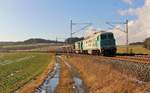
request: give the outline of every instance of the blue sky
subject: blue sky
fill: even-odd
[[[19,41],[24,40],[30,38],[40,38],[51,39],[55,40],[56,36],[64,38],[65,37],[69,37],[69,23],[71,19],[75,22],[92,22],[94,27],[102,28],[106,28],[109,27],[103,23],[106,21],[115,21],[117,20],[122,21],[127,17],[123,16],[121,16],[116,12],[120,9],[127,9],[130,7],[134,7],[132,8],[143,6],[143,0],[137,0],[131,5],[125,3],[121,0],[0,0],[0,41]],[[128,16],[129,20],[132,20],[137,18],[133,16]]]

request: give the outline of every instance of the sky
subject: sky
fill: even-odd
[[[62,38],[66,38],[70,36],[70,20],[73,20],[73,22],[81,23],[88,22],[92,23],[92,26],[96,28],[106,29],[110,27],[104,23],[107,21],[123,21],[127,18],[131,21],[138,20],[138,16],[136,15],[132,15],[128,13],[129,9],[133,9],[129,11],[133,12],[132,10],[144,6],[144,0],[0,0],[0,41],[20,41],[25,40],[31,38],[41,38],[55,40],[56,37],[61,39]],[[73,31],[82,27],[79,26],[73,26]]]

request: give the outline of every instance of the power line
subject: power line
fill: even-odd
[[[92,23],[77,23],[76,21],[76,23],[71,20],[70,21],[70,36],[71,40],[70,38],[70,44],[72,41],[72,35],[81,31],[92,25]],[[75,26],[76,25],[85,25],[85,26],[77,31],[73,32],[73,26]]]
[[[128,31],[129,31],[128,24],[128,20],[124,21],[126,22],[107,22],[105,23],[113,28],[115,28],[117,29],[124,32],[125,34],[126,32],[126,52],[129,53],[129,47],[128,49],[129,42],[128,44],[129,40],[129,36]],[[118,24],[125,25],[125,30],[123,30],[120,28],[116,28],[116,26],[113,24]]]

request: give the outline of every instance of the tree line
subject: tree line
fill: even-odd
[[[146,48],[150,50],[150,37],[148,38],[147,38],[142,42],[135,42],[128,44],[131,45],[143,45],[144,47],[145,48]]]

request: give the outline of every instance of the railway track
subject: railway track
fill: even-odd
[[[139,63],[150,64],[150,56],[148,55],[140,55],[136,56],[121,56],[111,57],[111,59],[118,60],[123,60],[131,62],[135,62]]]
[[[108,57],[104,56],[92,55],[78,54],[65,54],[67,55],[71,56],[70,55],[85,56],[91,56],[100,57],[108,59],[117,60],[122,60],[132,62],[141,63],[146,64],[150,64],[150,55],[142,55],[128,56],[122,56]]]

